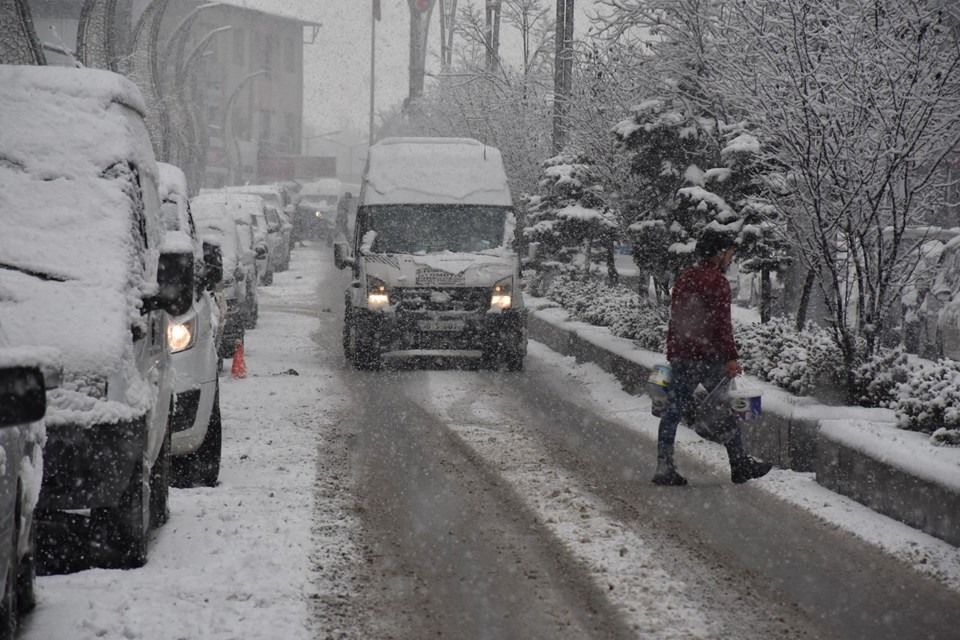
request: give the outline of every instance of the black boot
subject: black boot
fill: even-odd
[[[773,467],[772,463],[759,460],[747,456],[731,463],[731,478],[733,483],[739,484],[747,482],[748,480],[760,478],[766,475]]]
[[[688,484],[687,480],[678,472],[672,462],[658,461],[657,469],[652,480],[652,484],[663,486],[684,486]]]

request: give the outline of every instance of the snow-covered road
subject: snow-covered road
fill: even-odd
[[[545,637],[741,638],[796,637],[947,637],[960,626],[960,563],[956,549],[824,491],[806,474],[778,471],[749,486],[735,487],[728,482],[722,449],[682,429],[678,445],[692,486],[681,490],[650,487],[652,435],[657,427],[646,399],[625,395],[612,377],[533,344],[525,374],[415,367],[369,374],[348,370],[338,349],[344,276],[333,270],[328,249],[296,249],[291,267],[261,292],[260,325],[247,335],[247,380],[221,379],[225,447],[220,487],[171,491],[171,520],[155,534],[147,566],[133,571],[92,570],[38,579],[39,607],[26,620],[22,637],[30,640],[89,639],[202,640],[298,638]]]

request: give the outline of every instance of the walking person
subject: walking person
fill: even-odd
[[[710,392],[725,378],[732,378],[741,373],[732,327],[730,286],[724,274],[732,262],[735,249],[735,235],[707,227],[697,240],[695,252],[697,263],[682,273],[673,286],[667,337],[667,357],[671,370],[671,382],[667,391],[667,406],[659,424],[657,451],[657,469],[652,481],[656,485],[684,486],[688,482],[677,470],[674,459],[674,451],[677,426],[698,385],[702,384]],[[732,481],[739,484],[766,475],[773,464],[752,458],[745,451],[739,424],[732,425],[733,437],[725,443],[730,463]],[[736,421],[731,415],[727,420]]]

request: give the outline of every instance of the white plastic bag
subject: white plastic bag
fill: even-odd
[[[693,427],[694,431],[703,438],[722,444],[729,442],[736,434],[739,426],[731,412],[731,401],[729,393],[732,380],[725,377],[708,394],[699,407]]]

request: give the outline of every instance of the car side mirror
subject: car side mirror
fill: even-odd
[[[205,288],[211,290],[223,280],[223,275],[222,252],[221,247],[215,244],[203,242],[203,259],[204,263],[203,284]]]
[[[259,259],[265,258],[268,256],[268,252],[267,247],[261,244],[257,244],[254,249],[256,258]]]
[[[349,246],[347,242],[340,241],[342,242],[336,242],[333,247],[334,253],[334,262],[337,269],[343,269],[353,265],[355,261],[352,257],[349,256]]]
[[[194,257],[192,252],[178,252],[172,251],[161,253],[158,264],[157,280],[159,287],[159,292],[152,298],[144,300],[143,313],[161,309],[174,316],[181,315],[190,309],[193,303],[194,285]]]
[[[0,427],[6,427],[38,421],[44,417],[46,405],[45,386],[44,375],[38,367],[13,366],[0,368]]]

